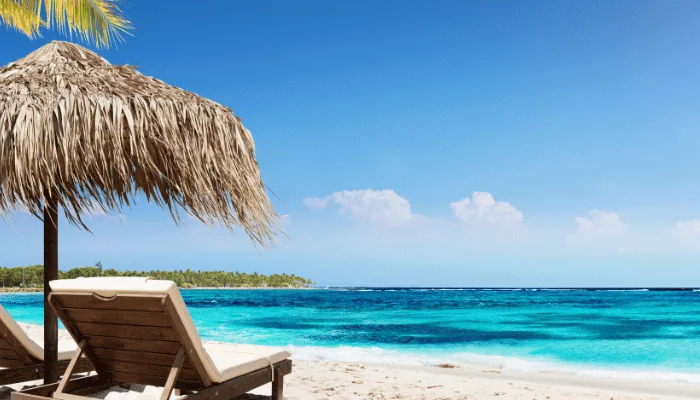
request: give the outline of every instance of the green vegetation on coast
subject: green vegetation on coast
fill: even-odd
[[[219,288],[308,288],[316,285],[312,281],[295,275],[281,274],[264,275],[256,273],[251,274],[238,272],[181,270],[171,271],[118,271],[114,269],[104,269],[99,261],[95,266],[90,266],[79,268],[74,268],[67,271],[59,271],[59,279],[70,279],[79,277],[120,276],[128,277],[143,276],[164,280],[173,280],[180,288],[200,288],[204,287]],[[31,265],[33,266],[0,267],[0,288],[17,288],[26,290],[39,289],[43,287],[43,265]]]

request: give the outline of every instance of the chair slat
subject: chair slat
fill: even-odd
[[[80,333],[87,336],[94,335],[121,338],[154,340],[177,341],[177,335],[174,329],[162,327],[153,327],[130,325],[115,323],[109,324],[101,323],[75,322],[73,323]],[[112,322],[120,322],[116,320]]]
[[[135,311],[163,311],[162,302],[166,295],[158,296],[154,295],[150,296],[121,295],[111,299],[105,299],[94,296],[92,294],[54,293],[51,295],[56,298],[64,308],[74,308],[93,309]]]
[[[161,377],[165,380],[169,375],[171,368],[170,366],[165,366],[142,363],[126,362],[110,360],[101,360],[108,370],[128,373],[132,373],[140,375],[149,375]],[[195,371],[184,369],[179,374],[180,379],[189,380],[198,380],[198,377]]]
[[[134,351],[114,349],[104,348],[95,348],[95,353],[100,359],[128,362],[142,362],[147,359],[149,364],[167,366],[171,366],[175,359],[175,355],[173,354],[151,353],[153,352]]]
[[[150,375],[123,372],[119,371],[107,371],[110,375],[113,381],[116,382],[132,383],[153,386],[164,386],[167,378]],[[175,388],[191,390],[199,390],[204,386],[198,381],[182,379],[178,379],[175,385]]]
[[[107,310],[97,310],[74,308],[63,308],[67,315],[75,322],[108,323],[114,323],[143,326],[170,327],[167,315],[163,312],[139,311]]]
[[[118,338],[95,335],[85,335],[88,339],[88,345],[95,350],[100,349],[107,349],[133,351],[146,352],[175,355],[181,346],[180,342],[174,341],[148,340],[138,339],[132,339]]]
[[[25,362],[17,360],[1,359],[0,360],[0,368],[16,368],[28,366]]]
[[[101,359],[126,362],[148,363],[149,364],[171,367],[175,360],[175,355],[158,353],[135,351],[120,350],[114,349],[95,348],[95,354]],[[181,368],[185,370],[194,370],[192,365],[186,358]]]
[[[14,350],[4,349],[0,349],[0,359],[13,360],[19,360],[18,356]]]

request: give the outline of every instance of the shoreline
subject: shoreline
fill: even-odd
[[[485,362],[461,363],[453,366],[423,365],[365,361],[337,361],[324,359],[322,355],[312,356],[293,346],[286,346],[292,353],[294,372],[286,379],[285,398],[289,400],[339,398],[387,399],[391,398],[414,399],[466,399],[475,400],[497,398],[571,399],[576,400],[592,399],[639,400],[666,400],[697,399],[700,392],[697,383],[657,380],[644,380],[609,377],[596,377],[558,371],[521,371],[506,369],[493,363]],[[43,335],[43,325],[19,323],[33,340],[41,342]],[[251,392],[257,395],[269,396],[270,385]],[[119,393],[118,397],[130,400],[136,399],[127,393]],[[59,338],[69,338],[68,333],[61,328]],[[251,395],[250,399],[261,400],[270,398]],[[161,389],[147,387],[155,393]]]
[[[290,345],[285,347],[300,360],[313,361],[323,360],[344,363],[366,363],[380,365],[390,365],[409,368],[436,367],[448,370],[475,370],[479,369],[493,371],[500,373],[527,374],[559,376],[586,379],[599,379],[615,381],[673,383],[700,385],[700,371],[694,372],[663,369],[659,367],[628,367],[612,364],[592,364],[568,362],[552,359],[548,360],[523,357],[461,352],[435,354],[396,350],[389,350],[372,347],[360,347],[346,346],[332,347],[310,346],[296,346]]]
[[[12,287],[0,287],[0,293],[38,293],[43,292],[43,287],[28,288]]]
[[[188,288],[178,287],[179,290],[322,290],[321,288],[309,287],[192,287]]]
[[[196,287],[186,288],[178,287],[179,290],[324,290],[324,289],[312,287],[239,287]],[[43,287],[29,288],[20,288],[0,287],[0,293],[43,293]]]

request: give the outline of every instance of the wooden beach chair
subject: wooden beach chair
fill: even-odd
[[[0,368],[0,385],[5,385],[42,379],[44,368],[44,351],[41,345],[32,340],[3,307],[0,305]],[[61,341],[59,345],[58,365],[59,373],[64,373],[76,348],[76,343]],[[87,372],[92,370],[92,365],[84,358],[79,358],[73,370],[75,372]]]
[[[79,345],[61,382],[12,393],[12,400],[37,400],[50,398],[64,400],[86,400],[83,396],[102,391],[116,385],[135,384],[164,387],[160,400],[167,400],[175,389],[184,399],[201,400],[229,400],[272,381],[272,400],[283,400],[283,377],[291,372],[292,363],[289,352],[268,347],[225,344],[203,344],[177,287],[173,281],[161,281],[144,278],[79,278],[71,280],[59,280],[50,282],[52,290],[49,300],[67,329]],[[73,362],[79,359],[82,353],[94,364],[96,375],[74,379],[70,379],[73,369]]]

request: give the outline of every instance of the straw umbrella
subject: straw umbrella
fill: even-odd
[[[230,109],[219,104],[140,73],[133,66],[113,66],[96,54],[80,46],[65,42],[51,42],[23,58],[0,69],[0,214],[25,209],[44,222],[45,383],[57,381],[57,319],[46,302],[50,289],[48,282],[58,278],[58,216],[61,209],[70,224],[88,230],[82,218],[96,208],[107,212],[116,211],[132,204],[138,194],[168,210],[176,223],[180,224],[182,210],[209,225],[219,224],[231,229],[241,226],[253,241],[262,246],[271,245],[275,235],[277,217],[266,194],[256,159],[252,136]]]

